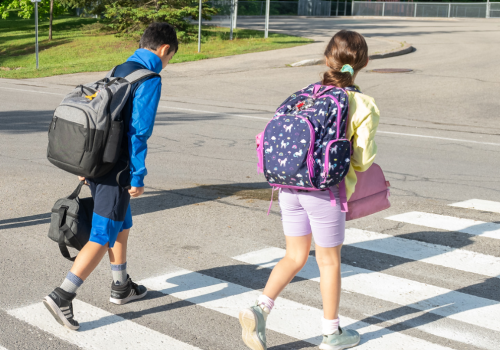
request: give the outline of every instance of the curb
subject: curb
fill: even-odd
[[[412,52],[416,49],[410,44],[405,43],[403,47],[397,49],[389,52],[380,54],[376,54],[369,56],[370,60],[387,58],[399,56],[407,54]],[[321,64],[325,64],[325,58],[321,58],[317,59],[311,59],[303,60],[289,65],[292,67],[299,67],[317,65]]]

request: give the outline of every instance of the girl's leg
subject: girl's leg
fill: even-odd
[[[272,271],[265,288],[263,294],[273,300],[275,300],[282,291],[303,267],[308,260],[312,235],[310,234],[305,236],[286,236],[286,253],[284,258],[278,262]]]
[[[316,245],[316,258],[320,271],[320,287],[323,301],[324,317],[327,320],[333,320],[338,319],[339,308],[341,289],[341,249],[342,245],[330,248],[326,248]]]

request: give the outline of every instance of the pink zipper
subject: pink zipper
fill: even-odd
[[[323,175],[324,179],[321,183],[322,184],[326,183],[327,179],[327,175],[329,171],[329,157],[331,145],[336,142],[343,141],[350,141],[346,139],[337,139],[329,142],[326,147],[326,151],[325,158]]]

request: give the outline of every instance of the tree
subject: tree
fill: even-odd
[[[153,22],[167,22],[173,26],[177,30],[177,34],[180,40],[185,41],[196,38],[197,33],[190,20],[198,20],[199,14],[198,3],[191,0],[117,0],[106,6],[105,16],[110,20],[112,29],[122,33],[132,33],[143,29]],[[202,18],[207,19],[211,19],[211,15],[216,14],[216,10],[213,7],[203,6],[202,11]]]
[[[0,17],[3,19],[7,19],[10,13],[17,11],[18,18],[19,17],[26,19],[32,18],[34,15],[34,11],[35,5],[29,0],[0,0]],[[54,14],[60,14],[65,11],[65,7],[60,3],[54,3],[54,0],[43,0],[38,3],[38,13],[41,18],[49,16],[49,40],[52,40],[52,19]]]

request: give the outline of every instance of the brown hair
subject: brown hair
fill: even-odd
[[[322,85],[331,85],[339,87],[345,87],[354,85],[354,77],[367,63],[368,59],[368,47],[363,35],[353,31],[342,30],[335,34],[329,43],[325,51],[326,62],[330,70],[324,73],[322,81]],[[341,72],[342,67],[347,63],[354,69],[354,76],[348,72]]]

